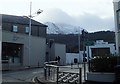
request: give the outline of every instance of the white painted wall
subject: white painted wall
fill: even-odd
[[[99,73],[95,72],[97,73],[93,72],[95,73],[90,72],[88,73],[87,74],[87,81],[101,82],[108,82],[106,83],[111,82],[112,84],[115,80],[115,74],[113,73]]]
[[[74,63],[74,59],[77,58],[79,63],[82,63],[83,61],[83,51],[81,51],[79,55],[79,53],[66,53],[66,64],[69,64]]]

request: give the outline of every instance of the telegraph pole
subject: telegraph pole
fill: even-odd
[[[82,33],[83,45],[83,57],[84,69],[84,80],[86,80],[86,67],[85,60],[86,62],[85,53],[85,30],[83,28]]]

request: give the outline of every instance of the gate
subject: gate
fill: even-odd
[[[56,84],[60,83],[64,84],[63,83],[71,84],[69,83],[74,84],[82,84],[82,73],[80,72],[82,72],[81,69],[82,68],[77,68],[75,69],[79,71],[77,72],[76,73],[73,69],[70,68],[72,67],[67,67],[54,65],[46,63],[44,69],[44,74],[45,80],[51,81],[52,82],[56,82]],[[73,70],[72,72],[68,70]],[[66,71],[67,70],[69,71]]]

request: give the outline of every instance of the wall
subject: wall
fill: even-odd
[[[61,65],[65,65],[66,63],[66,46],[64,44],[60,44],[56,43],[54,44],[55,48],[55,57],[58,56],[60,56],[60,63]]]
[[[63,65],[65,64],[66,60],[66,54],[65,56],[66,50],[66,46],[63,44],[53,43],[51,47],[52,48],[48,48],[48,51],[50,55],[50,61],[55,61],[55,58],[59,56],[60,56],[60,64]]]
[[[48,57],[50,57],[50,61],[55,61],[55,44],[53,43],[51,47],[50,49],[49,47],[49,52],[50,56]]]
[[[99,82],[103,82],[107,84],[108,83],[113,83],[115,80],[115,74],[113,73],[95,73],[89,72],[91,73],[87,73],[87,81]],[[96,84],[97,84],[97,83],[96,82]]]
[[[66,64],[69,64],[74,63],[74,58],[77,58],[79,63],[82,63],[83,61],[83,51],[81,51],[79,55],[79,53],[66,53]]]
[[[115,38],[116,42],[116,46],[117,54],[119,54],[120,50],[119,51],[120,43],[120,33],[117,32],[120,31],[120,28],[118,20],[119,22],[119,18],[117,17],[119,17],[117,13],[117,9],[118,11],[120,8],[119,3],[120,5],[120,2],[113,2],[114,8],[114,14],[115,28],[115,36],[116,40]]]
[[[28,42],[29,40],[28,35],[24,34],[16,34],[11,32],[5,31],[4,30],[2,34],[3,42],[17,43],[22,44],[23,44],[23,66],[29,66],[30,63],[30,66],[35,66],[33,67],[38,66],[38,64],[41,66],[43,66],[45,58],[46,46],[46,39],[44,38],[31,36],[31,51],[30,49],[31,53],[30,51],[30,56],[28,56],[29,44],[28,46],[29,43]]]

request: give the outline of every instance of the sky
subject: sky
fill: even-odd
[[[114,15],[113,4],[113,0],[0,0],[0,14],[6,14],[22,16],[28,16],[30,13],[30,2],[32,2],[32,13],[34,13],[39,9],[43,10],[43,11],[40,15],[33,18],[34,19],[42,23],[48,22],[59,23],[63,23],[78,26],[85,29],[89,32],[112,30],[114,31]]]

